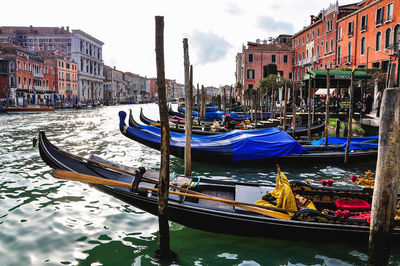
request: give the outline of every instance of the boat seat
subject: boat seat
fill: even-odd
[[[271,191],[275,189],[275,187],[259,186],[235,185],[235,201],[240,202],[250,203],[252,204],[257,201],[261,199],[264,195]],[[237,207],[234,208],[238,211],[243,211],[247,212],[249,211],[244,209]]]
[[[371,209],[371,207],[369,203],[363,200],[336,200],[335,203],[336,207],[340,210],[346,210],[359,212],[360,211],[370,211]]]

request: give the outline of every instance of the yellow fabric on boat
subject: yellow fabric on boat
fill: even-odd
[[[255,204],[267,206],[279,207],[280,208],[286,209],[293,210],[297,211],[297,207],[294,195],[292,191],[288,180],[286,176],[279,169],[278,175],[276,179],[276,186],[274,190],[270,192],[271,195],[276,198],[277,205],[276,206],[264,200],[259,200],[255,202]],[[293,215],[294,213],[289,211],[289,215]]]

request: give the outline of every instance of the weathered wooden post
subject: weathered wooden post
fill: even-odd
[[[339,137],[340,135],[340,130],[341,122],[339,118],[337,118],[336,121],[336,137]]]
[[[202,99],[201,108],[202,106],[201,115],[201,116],[203,120],[206,116],[206,104],[205,99],[206,97],[204,85],[202,85]]]
[[[226,114],[226,89],[227,88],[223,87],[223,100],[224,110],[224,114]]]
[[[258,90],[255,90],[254,97],[253,95],[254,99],[255,117],[255,128],[257,128],[258,114]]]
[[[276,105],[275,96],[274,86],[272,86],[272,91],[271,89],[272,93],[271,98],[272,98],[271,107],[271,118],[274,119],[275,119],[275,109]]]
[[[308,119],[307,138],[309,142],[311,139],[311,84],[312,78],[311,80],[311,75],[309,76],[308,89],[308,109]]]
[[[169,177],[169,160],[170,148],[169,141],[170,137],[168,121],[168,114],[166,96],[165,76],[164,59],[164,17],[160,16],[155,16],[156,28],[155,40],[156,50],[157,81],[159,100],[159,110],[161,125],[161,161],[159,181],[158,200],[159,235],[159,250],[156,251],[156,258],[163,262],[169,262],[174,260],[177,258],[177,254],[170,250],[169,239],[170,241],[169,231],[168,216],[167,211],[168,207]]]
[[[217,95],[217,99],[218,109],[220,112],[222,110],[221,105],[221,95]]]
[[[190,84],[192,75],[192,66],[190,66],[189,56],[188,39],[184,37],[183,41],[184,59],[184,71],[185,93],[186,98],[185,115],[185,154],[184,159],[185,167],[184,172],[185,176],[191,176],[191,148],[192,126],[192,84]]]
[[[200,115],[200,101],[199,94],[200,96],[199,89],[199,83],[197,83],[197,94],[196,92],[197,96],[196,94],[197,98],[197,107],[196,111],[197,111],[198,124],[200,125],[200,120],[201,122]]]
[[[329,114],[330,96],[330,69],[327,69],[327,77],[326,75],[327,83],[327,91],[325,105],[326,105],[325,122],[325,146],[328,146],[328,139],[329,121]]]
[[[384,92],[381,107],[381,114],[379,132],[379,138],[378,155],[372,205],[369,244],[369,256],[368,265],[388,265],[389,257],[391,249],[391,242],[395,209],[397,202],[397,197],[400,174],[400,160],[399,127],[400,113],[399,109],[400,103],[400,92],[399,88],[386,88]]]
[[[283,130],[286,131],[287,115],[287,110],[286,112],[287,105],[286,107],[288,94],[287,86],[287,82],[285,80],[285,85],[284,90],[285,88],[284,95],[284,101],[283,118]]]
[[[230,88],[229,99],[228,98],[229,102],[228,106],[229,104],[229,111],[232,111],[232,89],[233,89],[231,84]]]
[[[296,125],[296,114],[297,110],[296,106],[295,89],[296,85],[294,81],[293,82],[293,94],[292,113],[292,135],[293,139],[295,137]]]
[[[353,69],[351,73],[350,90],[350,103],[349,107],[348,126],[348,131],[346,148],[345,155],[344,163],[347,168],[349,159],[348,159],[350,148],[351,139],[352,135],[352,125],[353,111],[354,91],[354,73],[355,69]]]

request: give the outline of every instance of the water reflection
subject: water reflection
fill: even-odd
[[[132,108],[135,118],[139,121],[139,111],[142,106],[147,117],[158,119],[158,110],[155,104],[145,105],[129,105],[78,110],[57,111],[46,114],[12,115],[0,114],[0,197],[1,201],[0,214],[0,265],[52,265],[56,264],[105,265],[144,265],[155,264],[154,253],[158,248],[158,223],[156,217],[106,195],[85,184],[56,180],[50,175],[51,169],[42,161],[36,148],[32,148],[32,140],[40,130],[45,131],[50,141],[66,151],[86,157],[95,154],[112,161],[125,164],[133,167],[144,166],[148,169],[159,169],[160,153],[122,136],[118,128],[118,113],[121,109],[127,112]],[[215,234],[194,230],[171,222],[171,248],[179,254],[180,264],[212,265],[327,264],[365,264],[367,251],[365,247],[343,243],[339,244],[330,243],[328,238],[326,243],[310,243],[302,240],[289,242],[270,239],[248,238]],[[253,182],[275,182],[276,168],[250,167],[238,168],[198,163],[193,163],[192,168],[195,175],[220,179]],[[370,169],[374,169],[374,164],[355,164],[350,169],[328,166],[314,166],[301,169],[289,166],[282,169],[289,179],[309,179],[317,182],[329,178],[340,181],[340,185],[354,186],[345,180],[352,174],[362,174]],[[183,173],[183,160],[171,157],[171,169],[179,173]],[[391,262],[395,264],[400,263],[399,248],[394,248]]]

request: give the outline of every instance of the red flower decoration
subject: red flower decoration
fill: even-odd
[[[326,186],[328,184],[327,180],[321,180],[321,184],[322,186]]]
[[[335,217],[339,218],[343,217],[343,212],[341,210],[337,210],[336,212],[335,210]]]
[[[356,175],[352,175],[351,177],[351,181],[354,182],[356,182],[358,178]]]
[[[328,179],[327,181],[327,185],[330,186],[334,185],[333,184],[333,180],[332,179]]]
[[[344,210],[342,214],[343,214],[343,218],[347,219],[350,215],[350,211],[348,210]]]

